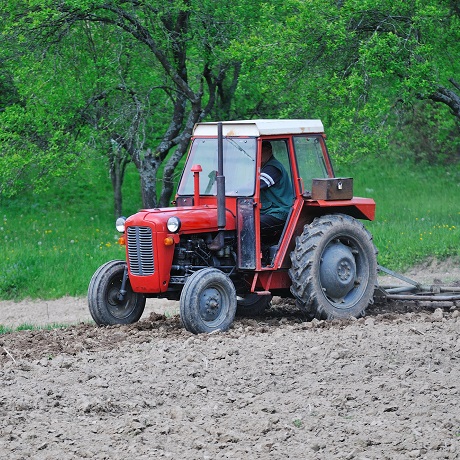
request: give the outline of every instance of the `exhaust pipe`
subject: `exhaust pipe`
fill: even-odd
[[[225,178],[223,174],[223,133],[222,122],[218,122],[218,172],[216,180],[217,184],[217,204],[218,222],[218,226],[219,230],[224,230],[226,225],[226,217],[225,194]]]
[[[209,249],[215,251],[222,249],[224,245],[224,232],[226,224],[226,213],[225,190],[225,178],[223,172],[223,131],[222,122],[218,122],[217,126],[218,136],[218,169],[216,178],[217,194],[217,215],[218,233],[212,242],[208,246]]]
[[[193,165],[191,169],[193,173],[194,179],[194,203],[193,201],[194,206],[199,206],[200,204],[200,172],[202,172],[202,167],[199,165]]]

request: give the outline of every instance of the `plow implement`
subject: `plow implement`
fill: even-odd
[[[389,285],[379,285],[374,292],[374,299],[377,301],[391,300],[402,301],[416,301],[420,306],[429,307],[427,306],[442,307],[460,307],[460,286],[446,286],[438,284],[426,285],[413,280],[401,274],[397,273],[382,266],[378,266],[378,270],[399,280],[399,284]]]

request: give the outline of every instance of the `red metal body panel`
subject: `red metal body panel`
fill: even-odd
[[[164,240],[169,234],[163,231],[156,231],[156,225],[152,223],[147,224],[152,230],[152,238],[154,257],[154,265],[155,269],[153,274],[149,276],[142,276],[134,275],[131,271],[128,255],[127,256],[130,283],[133,291],[143,293],[158,293],[165,292],[168,287],[170,276],[170,271],[174,254],[174,245],[167,246],[164,244]],[[145,225],[145,221],[144,223],[138,225]]]
[[[232,197],[226,196],[226,204],[227,216],[226,229],[231,230],[235,229],[236,219],[237,197],[231,196]],[[217,221],[217,198],[214,196],[200,196],[200,208],[202,209],[213,210],[216,215],[216,223]],[[185,209],[189,210],[197,208],[194,206],[185,208],[186,207],[173,208],[176,209],[183,210]],[[231,216],[229,222],[229,212]],[[165,209],[171,209],[170,207]]]
[[[252,281],[251,292],[263,291],[268,292],[274,289],[286,289],[291,285],[291,281],[287,269],[280,269],[278,270],[268,269],[261,272],[255,272]]]
[[[316,215],[334,212],[343,212],[360,219],[374,220],[375,214],[375,204],[374,200],[366,198],[355,197],[351,200],[345,200],[335,201],[296,199],[293,205],[293,209],[284,236],[280,242],[279,249],[272,266],[262,266],[259,258],[257,261],[256,270],[252,279],[251,285],[251,291],[268,291],[275,289],[284,289],[289,288],[291,281],[289,277],[288,270],[290,266],[290,254],[294,248],[295,244],[295,237],[302,233],[304,225],[311,222]],[[255,241],[259,251],[260,249],[260,241]]]
[[[197,232],[217,231],[217,207],[215,204],[216,199],[214,198],[214,204],[202,204],[201,206],[183,207],[158,208],[143,210],[128,218],[126,224],[126,226],[155,224],[158,232],[163,232],[168,233],[166,226],[168,219],[173,216],[177,216],[181,221],[181,228],[179,234]],[[226,217],[228,230],[234,230],[236,224],[235,213],[227,209]]]
[[[327,212],[342,212],[358,219],[374,220],[375,216],[375,211],[376,205],[374,200],[369,198],[354,197],[350,200],[335,200],[331,201],[321,200],[316,200],[306,199],[306,206],[312,208],[320,208],[327,209]]]

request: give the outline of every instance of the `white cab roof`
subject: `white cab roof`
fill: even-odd
[[[306,133],[324,133],[324,128],[321,120],[283,119],[261,119],[257,120],[222,121],[223,131],[223,136],[253,136],[257,137],[263,135],[303,134]],[[207,123],[196,123],[193,134],[195,136],[217,136],[217,122],[209,122]]]

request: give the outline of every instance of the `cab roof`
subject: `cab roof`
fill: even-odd
[[[324,128],[321,120],[297,119],[258,119],[256,120],[248,120],[226,121],[222,121],[223,132],[223,136],[233,136],[238,137],[272,135],[294,134],[315,133],[324,133]],[[217,122],[208,122],[204,123],[197,123],[194,128],[193,136],[217,136]]]

